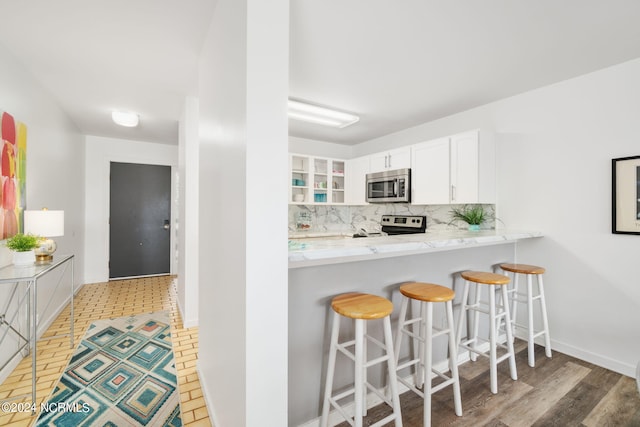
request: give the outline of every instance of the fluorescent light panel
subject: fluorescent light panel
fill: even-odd
[[[112,111],[112,117],[113,121],[117,124],[126,127],[136,127],[139,122],[139,118],[136,113],[119,111]]]
[[[308,104],[298,101],[288,100],[288,116],[292,119],[314,123],[332,127],[343,128],[355,123],[359,121],[359,117],[355,115],[319,106]]]

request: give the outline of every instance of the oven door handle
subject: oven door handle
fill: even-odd
[[[393,197],[397,197],[398,195],[398,179],[394,179],[393,182]]]

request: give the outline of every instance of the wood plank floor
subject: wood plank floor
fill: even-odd
[[[473,426],[508,427],[531,426],[541,427],[554,426],[562,427],[577,426],[593,427],[608,426],[640,426],[640,399],[635,380],[555,351],[551,359],[545,357],[543,347],[536,346],[536,368],[528,367],[526,343],[519,340],[516,345],[517,357],[518,381],[511,380],[507,361],[499,365],[498,394],[494,395],[490,392],[490,383],[487,359],[481,358],[476,362],[467,362],[460,367],[463,416],[458,418],[454,412],[452,388],[448,387],[432,395],[432,423],[433,427],[448,426]],[[423,422],[422,399],[410,391],[400,395],[404,427],[421,427]],[[386,405],[380,405],[369,411],[365,426],[391,412]]]
[[[198,343],[198,328],[184,328],[177,307],[176,291],[170,276],[156,277],[85,285],[77,294],[75,300],[75,344],[77,345],[91,323],[96,320],[164,310],[170,311],[172,327],[172,336],[180,393],[183,425],[187,427],[203,427],[211,425],[196,370]],[[69,360],[73,350],[69,348],[69,337],[39,341],[37,345],[37,353],[38,365],[36,386],[38,399],[37,405],[45,401],[55,386]],[[0,386],[0,401],[15,396],[31,392],[31,357],[24,358],[10,376]],[[36,418],[27,413],[8,413],[0,412],[0,426],[29,426],[35,423]],[[68,333],[70,310],[68,306],[42,336],[45,337]],[[30,401],[29,398],[15,401]]]

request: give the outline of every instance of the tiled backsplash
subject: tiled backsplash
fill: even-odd
[[[323,205],[289,205],[289,217],[288,222],[289,232],[297,232],[301,231],[318,232],[352,233],[362,228],[369,232],[379,231],[381,216],[385,214],[400,215],[427,215],[427,230],[467,229],[467,224],[459,221],[451,222],[451,209],[457,205],[417,205],[396,203],[388,204],[373,204],[362,206]],[[488,213],[488,218],[494,218],[495,205],[482,205]],[[481,229],[495,229],[495,220],[490,220],[481,225]]]

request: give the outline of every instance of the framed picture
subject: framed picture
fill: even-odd
[[[612,159],[612,233],[623,234],[640,234],[640,156],[634,156],[621,158]]]
[[[1,123],[1,136],[0,147],[1,151],[0,164],[0,238],[5,239],[23,231],[23,217],[26,206],[26,160],[27,128],[25,124],[17,120],[8,112],[0,111]]]

